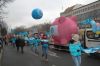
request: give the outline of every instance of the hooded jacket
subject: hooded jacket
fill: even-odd
[[[69,50],[72,56],[80,56],[81,54],[82,46],[81,48],[81,44],[78,40],[78,42],[76,42],[72,44],[70,42],[69,46]]]

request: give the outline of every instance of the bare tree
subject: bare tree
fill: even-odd
[[[5,8],[7,4],[14,1],[15,0],[0,0],[0,16],[1,18],[3,13],[4,14],[7,12],[4,12],[3,8]]]
[[[21,27],[17,27],[14,29],[13,30],[14,33],[23,32],[27,31],[25,30],[27,29],[23,26],[19,26]]]
[[[0,0],[0,8],[6,6],[7,3],[14,1],[15,0]]]
[[[7,4],[15,0],[0,0],[0,37],[2,35],[3,37],[6,33],[7,35],[7,27],[8,29],[6,22],[5,24],[4,18],[5,18],[3,14],[6,14],[6,12],[4,12],[3,8],[5,8]]]
[[[51,24],[49,23],[43,23],[45,24],[41,24],[30,27],[28,30],[35,32],[45,32],[49,31]]]

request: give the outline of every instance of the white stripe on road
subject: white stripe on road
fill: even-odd
[[[57,65],[53,65],[51,66],[55,66]]]
[[[57,53],[49,51],[48,52],[48,53],[50,56],[59,57],[57,54]]]

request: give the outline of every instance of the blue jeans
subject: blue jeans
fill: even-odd
[[[32,52],[33,50],[33,44],[29,44],[29,46],[31,50]]]
[[[34,44],[34,50],[36,54],[39,54],[38,49],[38,45],[36,44]]]
[[[75,66],[80,66],[81,64],[81,56],[72,56],[73,60],[75,64]]]
[[[44,58],[47,59],[48,49],[48,47],[43,47],[42,45],[42,52],[43,50],[42,57],[46,57]]]
[[[38,45],[29,44],[31,45],[29,45],[31,50],[31,51],[36,52],[34,53],[38,54]]]

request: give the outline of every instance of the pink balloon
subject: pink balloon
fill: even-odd
[[[76,17],[77,16],[67,17],[62,16],[58,18],[52,23],[52,26],[57,26],[54,30],[55,35],[54,33],[53,35],[54,43],[57,44],[66,45],[68,43],[72,36],[72,34],[77,34],[78,32],[78,28],[76,20],[77,22]],[[56,31],[56,32],[55,33],[55,31]]]

